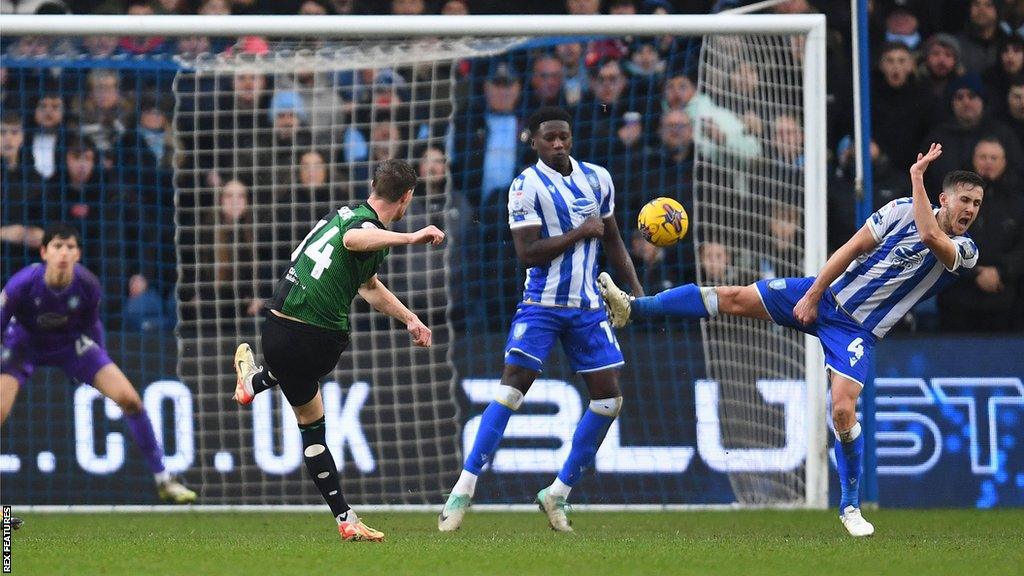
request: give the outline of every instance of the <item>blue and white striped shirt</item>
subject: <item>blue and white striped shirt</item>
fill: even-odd
[[[596,204],[601,218],[611,217],[614,207],[614,187],[609,173],[605,168],[570,158],[572,173],[566,177],[540,161],[523,171],[513,182],[510,188],[508,205],[510,229],[540,226],[540,238],[562,235],[579,226]],[[532,267],[527,272],[523,301],[550,306],[562,306],[589,309],[599,309],[602,304],[596,284],[599,239],[589,238],[577,242],[568,250],[545,265]]]
[[[923,243],[915,223],[911,198],[901,198],[892,201],[871,216],[867,223],[878,245],[873,251],[860,257],[830,286],[838,303],[851,317],[880,338],[918,302],[940,292],[956,280],[959,275],[956,270],[973,268],[977,264],[978,248],[968,236],[951,237],[957,248],[956,261],[951,269],[947,269]]]

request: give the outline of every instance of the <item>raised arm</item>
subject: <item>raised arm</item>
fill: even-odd
[[[392,293],[380,281],[376,274],[359,288],[358,293],[376,310],[404,323],[417,346],[430,347],[432,340],[432,332],[420,320],[417,315],[410,310]]]
[[[370,226],[350,229],[345,234],[343,238],[343,245],[348,250],[358,252],[368,252],[396,246],[415,244],[440,244],[445,239],[445,234],[435,226],[431,225],[412,233],[400,233],[379,228],[371,224]]]
[[[855,259],[875,248],[878,244],[868,224],[865,224],[842,246],[833,253],[816,277],[812,285],[794,308],[794,317],[804,325],[812,324],[816,318],[819,303],[824,291],[844,272]]]
[[[915,223],[922,241],[925,245],[947,269],[953,269],[956,265],[957,247],[947,234],[941,229],[936,219],[924,185],[924,174],[931,162],[943,154],[941,144],[932,143],[927,154],[917,154],[917,160],[910,168],[912,188],[913,211]]]

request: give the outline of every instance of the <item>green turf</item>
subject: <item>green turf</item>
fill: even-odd
[[[874,538],[855,540],[847,536],[832,512],[780,511],[644,513],[573,512],[575,534],[553,534],[541,513],[470,513],[461,531],[450,534],[437,533],[435,515],[416,513],[363,514],[366,522],[388,534],[384,544],[340,543],[328,513],[27,514],[24,528],[13,534],[14,574],[150,574],[306,576],[320,575],[481,574],[596,576],[606,574],[843,574],[973,575],[994,574],[1024,574],[1024,510],[979,511],[967,510],[904,511],[882,510],[865,514],[878,528]]]

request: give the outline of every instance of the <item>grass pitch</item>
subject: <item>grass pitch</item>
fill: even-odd
[[[24,527],[13,534],[13,574],[65,574],[144,575],[148,574],[310,576],[324,574],[379,575],[426,574],[460,575],[465,574],[508,575],[556,574],[586,576],[609,574],[816,574],[978,575],[1024,574],[1024,510],[936,510],[920,511],[882,510],[865,513],[877,528],[874,538],[854,540],[847,535],[832,511],[742,511],[622,513],[573,512],[575,534],[557,534],[547,528],[545,517],[538,513],[469,513],[461,531],[444,535],[436,531],[436,515],[423,513],[365,513],[366,523],[387,533],[383,544],[341,543],[328,513],[26,514]]]

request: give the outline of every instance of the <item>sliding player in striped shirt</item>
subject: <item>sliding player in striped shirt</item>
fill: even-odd
[[[954,171],[945,176],[938,210],[930,205],[922,179],[928,165],[942,154],[941,144],[934,144],[910,169],[914,197],[894,200],[872,215],[865,225],[843,246],[831,256],[817,277],[763,280],[746,287],[701,288],[693,284],[672,288],[649,298],[633,298],[617,288],[604,274],[598,280],[608,304],[610,317],[617,328],[626,324],[631,318],[658,315],[686,318],[706,318],[721,313],[768,320],[818,336],[825,352],[826,369],[831,375],[832,417],[836,438],[835,453],[841,484],[840,519],[852,536],[871,536],[875,529],[859,512],[859,486],[864,441],[856,417],[856,402],[864,385],[875,343],[916,304],[944,289],[957,279],[958,270],[973,268],[978,260],[977,246],[965,233],[978,215],[984,192],[984,181],[974,172]]]
[[[614,214],[614,187],[606,169],[571,158],[572,117],[562,108],[546,107],[537,110],[528,120],[532,146],[541,160],[521,173],[511,184],[508,201],[509,221],[518,258],[528,269],[523,299],[515,313],[505,349],[505,364],[498,396],[484,411],[473,448],[465,460],[464,468],[438,519],[441,532],[458,529],[474,492],[478,475],[497,449],[508,421],[541,371],[551,349],[559,339],[573,369],[581,375],[592,398],[588,409],[578,424],[566,462],[554,482],[536,495],[537,503],[546,514],[552,530],[572,532],[566,514],[567,496],[586,468],[592,466],[598,449],[621,407],[622,399],[618,384],[618,369],[624,362],[596,285],[596,263],[599,247],[604,246],[610,264],[625,277],[636,294],[643,292],[618,230]]]

